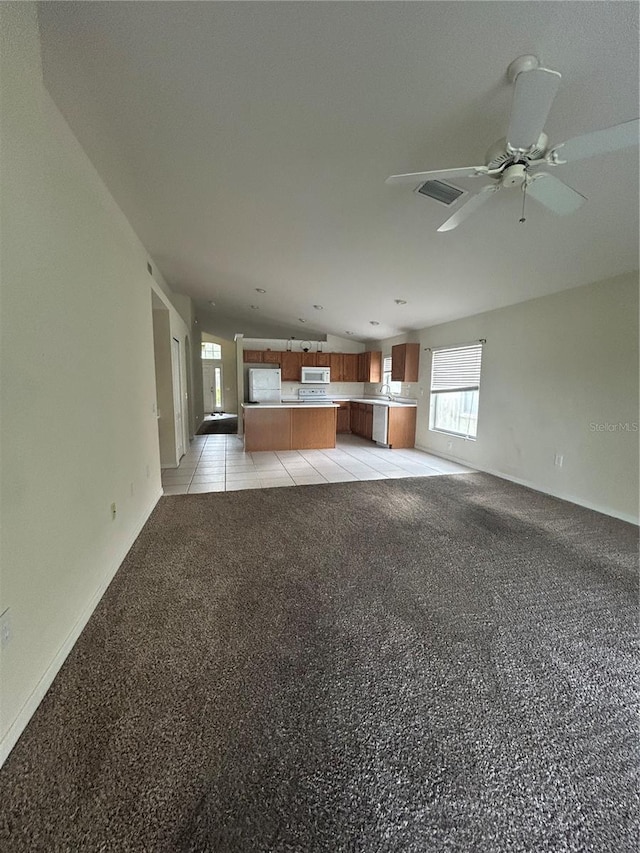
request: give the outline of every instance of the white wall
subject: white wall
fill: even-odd
[[[638,273],[634,273],[427,329],[420,334],[422,348],[469,342],[486,337],[483,355],[477,441],[469,441],[428,430],[431,355],[421,350],[417,446],[527,484],[540,490],[631,521],[638,519],[638,386]],[[565,456],[562,469],[553,465],[556,453]],[[629,424],[629,430],[609,428],[605,425]]]
[[[1,136],[1,292],[2,470],[0,500],[2,549],[0,611],[11,609],[12,641],[1,651],[0,758],[4,758],[38,703],[161,493],[152,330],[151,287],[166,301],[167,285],[160,288],[148,273],[146,253],[43,88],[35,3],[0,3],[2,111]],[[183,339],[189,330],[170,306],[171,331]],[[118,505],[116,519],[111,518],[110,503]]]

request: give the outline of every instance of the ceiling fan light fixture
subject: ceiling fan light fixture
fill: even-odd
[[[265,294],[266,292],[266,290],[262,288],[255,288],[256,292],[260,293],[261,294]]]
[[[397,305],[401,306],[402,305],[406,305],[407,303],[407,301],[402,299],[395,299],[394,301]]]
[[[300,323],[306,323],[307,321],[307,320],[302,318],[298,318]]]
[[[317,310],[323,310],[323,306],[318,304],[314,304],[316,305],[313,305],[313,308]]]
[[[250,308],[255,310],[259,310],[259,306],[255,305],[251,305]]]
[[[376,326],[380,325],[381,324],[377,321],[369,321],[371,325]]]

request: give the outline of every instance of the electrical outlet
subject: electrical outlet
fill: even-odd
[[[562,454],[557,454],[556,452],[554,459],[554,465],[557,467],[562,468],[563,466],[563,462],[564,458]]]
[[[3,650],[11,642],[12,636],[12,630],[10,609],[8,607],[0,616],[0,646]]]
[[[117,513],[117,509],[116,502],[112,502],[110,508],[112,520],[115,520]]]

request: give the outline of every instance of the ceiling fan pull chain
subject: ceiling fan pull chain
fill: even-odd
[[[527,189],[527,179],[523,183],[523,191],[522,210],[522,214],[519,220],[520,223],[526,223],[525,212],[526,191]]]

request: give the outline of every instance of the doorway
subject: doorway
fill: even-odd
[[[178,461],[185,453],[183,407],[182,402],[183,398],[182,389],[182,360],[179,340],[172,337],[172,374],[173,404],[175,424],[176,454]]]
[[[222,374],[222,364],[211,360],[203,360],[202,364],[203,380],[203,390],[204,412],[211,414],[224,411],[223,379]]]

